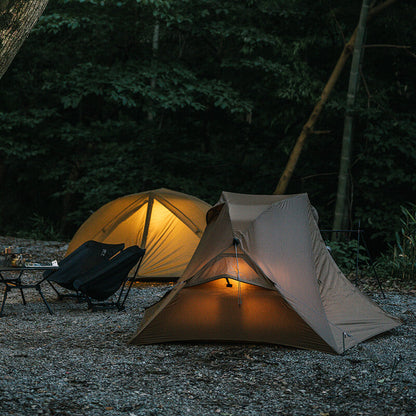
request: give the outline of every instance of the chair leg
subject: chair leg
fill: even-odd
[[[4,315],[3,314],[3,310],[6,302],[7,296],[9,290],[8,286],[5,286],[3,299],[1,308],[0,312],[0,316]]]
[[[119,302],[121,298],[122,292],[121,290],[119,298],[117,302],[119,310],[123,310],[125,309],[125,305],[124,307],[127,298],[130,292],[132,285],[134,281],[135,280],[131,279],[130,282],[129,286],[123,300],[121,304]],[[122,291],[124,288],[125,284],[123,284]]]
[[[91,298],[87,296],[86,298],[87,302],[87,309],[90,310],[94,311],[94,306],[91,300]]]
[[[40,295],[50,314],[53,315],[53,312],[45,298],[41,289],[40,285],[38,285],[37,284],[36,289]]]
[[[23,289],[21,287],[20,290],[23,303],[23,305],[26,305],[26,301],[24,295]]]
[[[130,283],[125,296],[121,304],[119,303],[121,299],[122,294],[126,284],[126,279],[123,283],[118,300],[117,301],[117,306],[119,310],[119,311],[124,310],[125,310],[125,306],[124,306],[131,289],[136,277],[140,266],[143,259],[143,255],[138,262],[136,266],[134,274],[130,279]]]
[[[48,279],[47,281],[57,295],[58,296],[58,300],[62,300],[62,295]]]

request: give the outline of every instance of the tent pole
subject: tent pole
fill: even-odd
[[[240,242],[239,239],[234,237],[233,239],[233,243],[235,248],[236,261],[237,271],[238,289],[238,305],[241,306],[241,287],[240,276],[238,260],[238,256],[237,247]]]
[[[154,198],[152,194],[150,194],[148,200],[148,204],[146,216],[142,239],[141,243],[140,248],[144,249],[146,248],[146,244],[149,228]]]

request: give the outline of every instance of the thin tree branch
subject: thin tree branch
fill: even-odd
[[[333,131],[329,130],[322,130],[320,131],[314,130],[310,133],[313,134],[318,135],[329,134]]]
[[[345,36],[343,32],[340,24],[339,23],[333,10],[331,10],[331,14],[334,19],[339,32],[341,34],[343,41],[344,46],[346,43],[346,41]]]
[[[368,45],[365,45],[362,47],[367,48],[373,48],[378,47],[389,48],[406,49],[411,49],[411,46],[398,45],[384,44],[372,44]]]
[[[337,174],[337,172],[330,172],[326,173],[322,173],[311,175],[305,176],[299,179],[302,181],[308,180],[311,179],[322,176],[332,176]]]
[[[415,58],[416,58],[416,54],[413,53],[408,50],[405,51],[411,56]]]
[[[348,59],[352,52],[355,39],[357,35],[357,27],[356,27],[350,39],[345,45],[343,50],[335,66],[333,71],[326,84],[322,92],[320,99],[314,108],[308,120],[303,127],[301,132],[289,157],[289,159],[283,172],[280,178],[277,186],[273,193],[276,194],[283,194],[286,190],[295,168],[303,148],[305,142],[307,138],[313,130],[314,126],[322,111],[324,106],[338,79]],[[371,9],[368,15],[368,20],[372,18],[389,6],[396,2],[398,0],[387,0],[378,6]]]
[[[370,20],[370,19],[378,14],[386,8],[398,1],[399,0],[386,0],[386,1],[378,6],[371,8],[371,10],[369,12],[368,20]]]

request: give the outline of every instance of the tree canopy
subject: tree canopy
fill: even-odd
[[[0,227],[4,234],[35,228],[68,238],[92,211],[118,196],[163,187],[189,193],[214,204],[222,191],[272,194],[294,143],[317,100],[345,43],[356,26],[362,1],[300,0],[165,0],[57,0],[51,2],[0,82],[0,172],[2,193]],[[371,229],[380,242],[388,242],[398,221],[399,207],[404,201],[415,201],[416,191],[415,45],[416,35],[412,27],[415,6],[411,0],[402,0],[368,24],[360,87],[356,98],[355,137],[352,157],[350,202],[352,207],[351,222],[360,220],[362,227]],[[331,226],[336,192],[348,77],[346,70],[335,88],[315,129],[325,133],[315,135],[305,146],[287,193],[307,192],[319,212],[323,228]],[[159,30],[157,52],[153,42],[156,24]]]

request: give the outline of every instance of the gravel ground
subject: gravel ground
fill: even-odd
[[[136,330],[145,308],[159,299],[171,286],[167,284],[147,284],[133,287],[124,312],[110,311],[88,312],[85,304],[67,300],[58,302],[48,285],[43,286],[45,294],[56,314],[49,315],[37,292],[27,291],[28,304],[23,306],[18,293],[11,293],[0,321],[0,415],[115,415],[277,415],[416,415],[416,297],[414,292],[388,292],[386,300],[375,292],[371,297],[387,311],[404,320],[401,327],[365,342],[339,356],[272,345],[228,344],[195,344],[187,343],[141,346],[131,346],[127,342]],[[0,237],[0,245],[18,245],[36,261],[43,262],[62,258],[66,249],[66,244]]]

